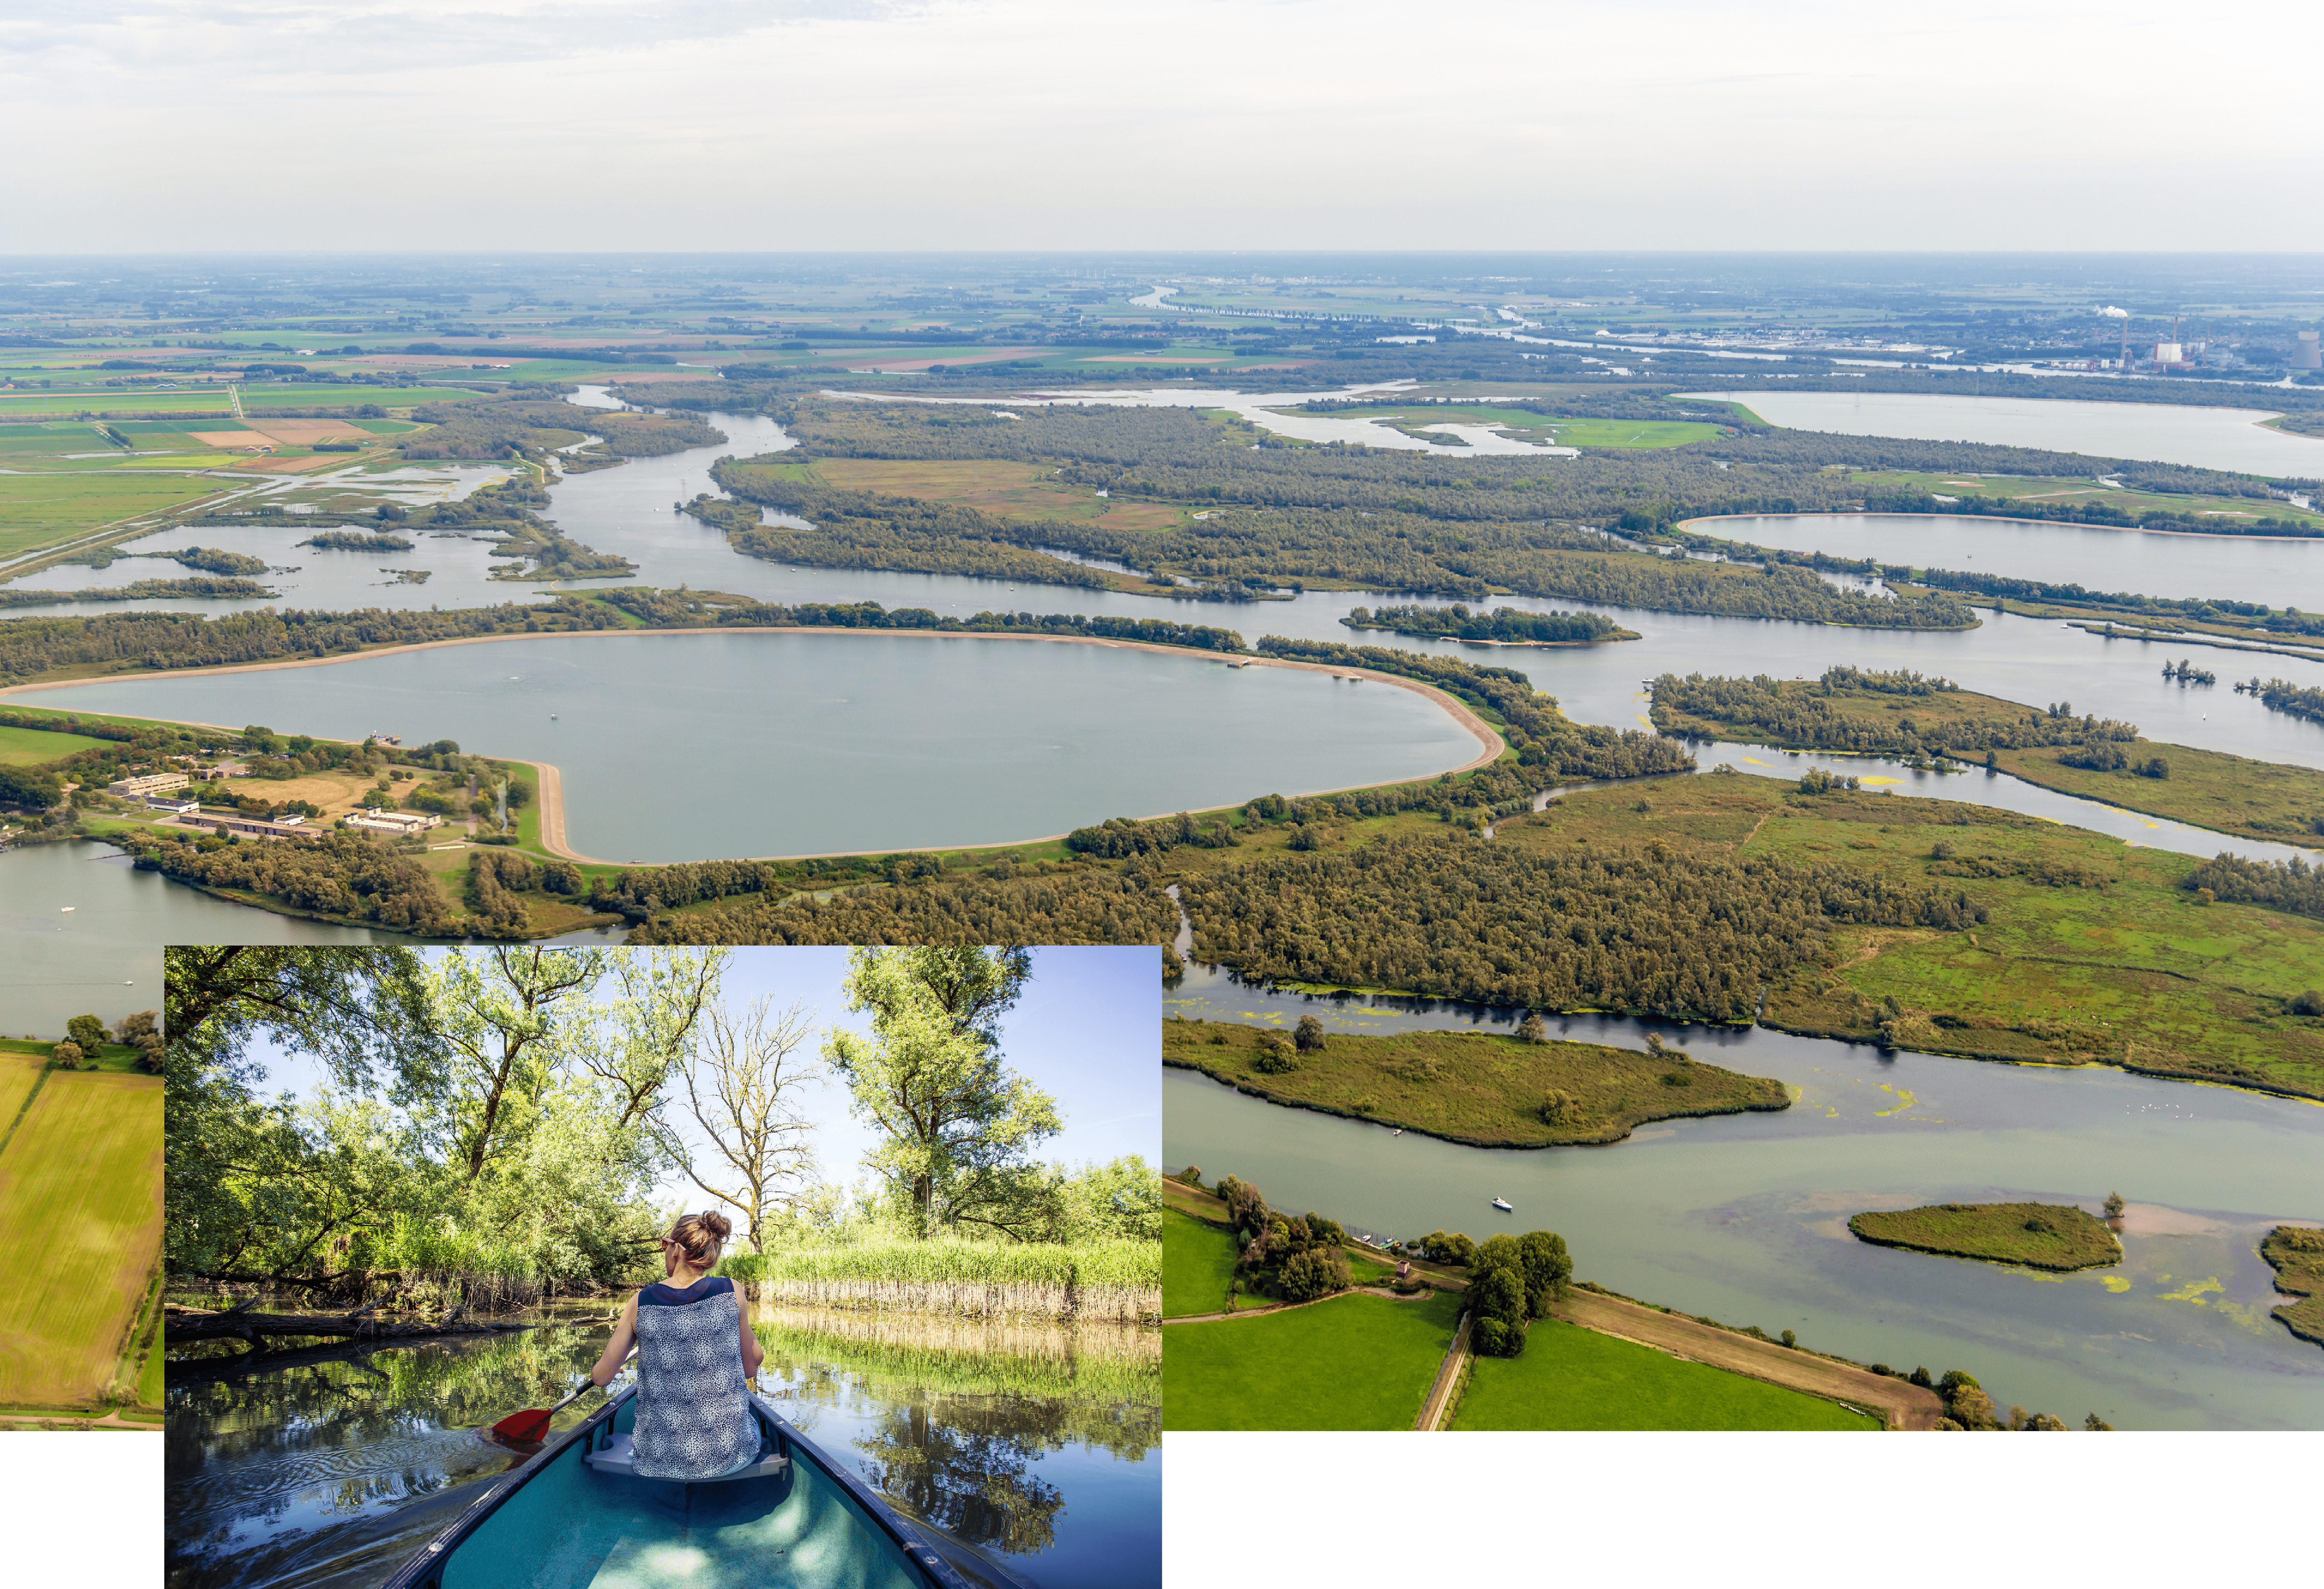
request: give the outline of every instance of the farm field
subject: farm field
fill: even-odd
[[[103,745],[107,741],[83,735],[37,729],[0,726],[0,766],[37,766],[86,749]]]
[[[1523,1353],[1516,1358],[1479,1357],[1450,1427],[1456,1431],[1529,1430],[1878,1430],[1880,1420],[1831,1401],[1554,1319],[1541,1319],[1531,1326]]]
[[[0,1157],[0,1408],[86,1406],[100,1398],[111,1382],[127,1331],[143,1300],[160,1244],[161,1084],[158,1078],[103,1073],[51,1072]]]
[[[0,394],[0,415],[144,414],[232,415],[232,401],[224,388],[203,390],[137,389],[56,390],[32,393],[17,391]],[[477,394],[468,389],[422,385],[394,387],[333,384],[284,385],[263,384],[244,388],[243,404],[246,413],[293,408],[351,409],[368,404],[399,408],[436,401],[465,400]]]
[[[1451,1292],[1432,1292],[1425,1300],[1403,1301],[1358,1293],[1249,1318],[1165,1327],[1166,1429],[1410,1429],[1455,1334],[1461,1299]]]
[[[12,1128],[16,1125],[45,1066],[50,1044],[13,1042],[0,1051],[0,1144],[5,1144]]]
[[[116,472],[106,473],[0,475],[0,556],[31,551],[116,521],[176,507],[234,487],[230,482],[184,475]]]
[[[1222,1310],[1236,1262],[1235,1243],[1230,1235],[1176,1208],[1165,1208],[1163,1229],[1163,1311],[1166,1318],[1194,1315]]]

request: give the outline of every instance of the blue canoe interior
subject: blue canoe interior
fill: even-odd
[[[922,1533],[754,1395],[752,1403],[774,1455],[743,1477],[694,1483],[635,1476],[622,1462],[638,1409],[634,1387],[502,1478],[389,1580],[386,1589],[980,1589],[991,1582],[982,1571],[964,1575]]]

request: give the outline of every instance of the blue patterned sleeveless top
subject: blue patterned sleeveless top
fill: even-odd
[[[761,1436],[747,1399],[740,1346],[741,1314],[731,1280],[706,1277],[684,1290],[657,1282],[639,1294],[637,1314],[639,1401],[633,1435],[634,1470],[640,1476],[689,1481],[709,1478],[733,1470],[757,1455]]]

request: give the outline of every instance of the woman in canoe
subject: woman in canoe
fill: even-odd
[[[633,1437],[634,1470],[640,1476],[697,1482],[734,1473],[760,1459],[761,1432],[750,1407],[747,1386],[758,1371],[763,1355],[730,1279],[710,1276],[732,1226],[715,1211],[681,1216],[660,1243],[667,1278],[630,1298],[613,1338],[589,1377],[600,1388],[612,1382],[634,1343],[638,1351],[639,1394]]]

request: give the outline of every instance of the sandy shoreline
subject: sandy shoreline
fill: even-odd
[[[101,678],[42,682],[0,690],[0,702],[42,691],[133,679],[165,679],[338,666],[388,655],[499,642],[766,633],[868,638],[908,637],[941,640],[1007,640],[1096,646],[1238,666],[1259,666],[1373,680],[1421,695],[1438,706],[1479,741],[1479,754],[1446,772],[1464,772],[1492,763],[1508,749],[1499,733],[1456,697],[1431,684],[1371,669],[1096,637],[899,629],[827,629],[805,626],[715,626],[682,629],[633,629],[477,636],[383,648],[336,657],[105,675]],[[684,864],[613,861],[579,853],[567,841],[561,769],[553,764],[495,756],[490,758],[531,766],[538,773],[541,848],[567,860],[592,865]],[[1061,840],[1062,833],[989,843],[937,847],[946,851],[1006,849]],[[810,854],[723,858],[777,861],[814,859]],[[1367,784],[1303,792],[1296,799],[1376,785]],[[819,855],[867,855],[897,853],[894,849],[816,853]],[[214,728],[227,727],[190,720],[163,720]],[[1147,821],[1177,814],[1171,811],[1130,820]]]

